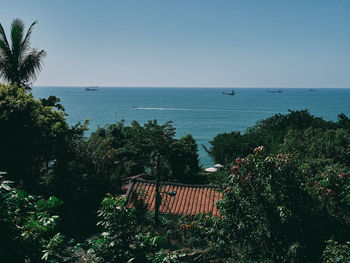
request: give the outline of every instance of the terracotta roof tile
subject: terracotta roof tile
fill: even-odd
[[[191,185],[172,183],[162,183],[160,189],[162,199],[160,209],[159,208],[160,213],[183,215],[195,215],[199,213],[210,213],[215,216],[219,216],[219,212],[216,206],[216,202],[222,198],[222,194],[217,191],[215,187],[206,185]],[[135,179],[129,188],[126,198],[126,203],[127,207],[132,207],[135,199],[133,198],[143,199],[147,207],[147,209],[151,211],[155,209],[155,181],[148,181],[140,179]],[[175,191],[176,195],[171,197],[168,193],[171,191]]]

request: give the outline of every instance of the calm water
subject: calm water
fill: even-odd
[[[200,161],[203,166],[210,166],[212,162],[201,146],[202,144],[208,146],[208,142],[219,133],[228,132],[235,130],[243,132],[248,127],[254,125],[256,121],[263,119],[278,113],[287,113],[289,109],[295,110],[308,109],[313,115],[320,116],[327,120],[336,120],[338,114],[343,112],[350,117],[350,89],[317,89],[313,93],[306,89],[282,89],[283,93],[268,93],[266,88],[235,88],[236,96],[228,96],[222,95],[223,90],[229,93],[230,89],[214,88],[101,88],[97,91],[86,91],[82,88],[70,87],[35,87],[32,92],[38,98],[54,95],[60,97],[68,115],[67,120],[71,124],[88,119],[90,123],[90,130],[88,134],[96,129],[123,119],[129,124],[134,120],[143,123],[148,120],[157,119],[161,123],[171,120],[176,128],[176,133],[178,137],[191,133],[199,146]]]

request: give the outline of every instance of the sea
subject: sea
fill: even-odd
[[[235,95],[224,95],[223,92],[229,93],[232,88],[173,88],[99,87],[97,91],[86,91],[84,87],[34,87],[32,91],[36,98],[46,98],[51,95],[59,97],[68,114],[67,120],[70,125],[89,119],[89,131],[85,134],[88,136],[99,127],[104,127],[124,119],[128,126],[134,119],[142,124],[150,120],[156,119],[159,124],[172,121],[178,138],[187,134],[192,134],[198,145],[198,151],[200,162],[203,167],[211,167],[214,163],[204,150],[203,145],[209,148],[212,139],[218,134],[227,132],[236,131],[244,132],[247,128],[252,126],[258,121],[279,113],[286,114],[290,110],[300,110],[307,109],[311,114],[329,120],[337,120],[338,114],[343,113],[350,117],[350,89],[321,88],[317,89],[301,88],[234,88]]]

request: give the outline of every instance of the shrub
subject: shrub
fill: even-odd
[[[346,242],[345,244],[340,244],[337,242],[333,240],[327,240],[327,245],[324,251],[323,250],[322,262],[325,263],[339,263],[337,262],[349,263],[350,261],[350,242]]]
[[[224,244],[228,254],[227,256],[237,260],[267,262],[315,262],[319,260],[323,242],[329,234],[327,213],[307,190],[305,176],[299,169],[299,165],[290,154],[267,155],[262,146],[255,149],[253,154],[249,155],[245,158],[238,158],[229,175],[225,184],[224,197],[219,206],[223,215],[228,238]]]
[[[141,217],[141,213],[145,209],[140,205],[135,209],[127,209],[125,206],[125,199],[120,197],[115,197],[108,195],[102,202],[101,207],[98,213],[99,220],[98,225],[101,226],[103,233],[96,238],[88,240],[88,253],[96,263],[103,262],[136,262],[134,263],[152,262],[157,259],[156,252],[159,252],[164,241],[163,237],[155,234],[150,227],[151,225],[149,218],[144,213]]]
[[[58,207],[63,204],[60,200],[53,196],[47,199],[40,198],[29,194],[23,190],[18,190],[10,186],[11,182],[6,180],[0,174],[0,230],[1,234],[0,241],[0,258],[5,262],[23,262],[28,259],[31,262],[72,262],[75,260],[73,256],[72,251],[67,248],[67,243],[64,237],[56,230],[59,219],[56,213]]]

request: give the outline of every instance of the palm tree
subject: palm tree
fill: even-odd
[[[11,25],[11,30],[10,34],[11,40],[11,46],[7,38],[4,30],[0,22],[0,78],[2,78],[10,83],[16,83],[29,89],[32,82],[36,80],[38,74],[42,68],[42,61],[46,54],[44,50],[39,51],[34,48],[30,48],[30,38],[33,28],[37,21],[33,22],[24,37],[24,23],[19,19],[14,19]]]

